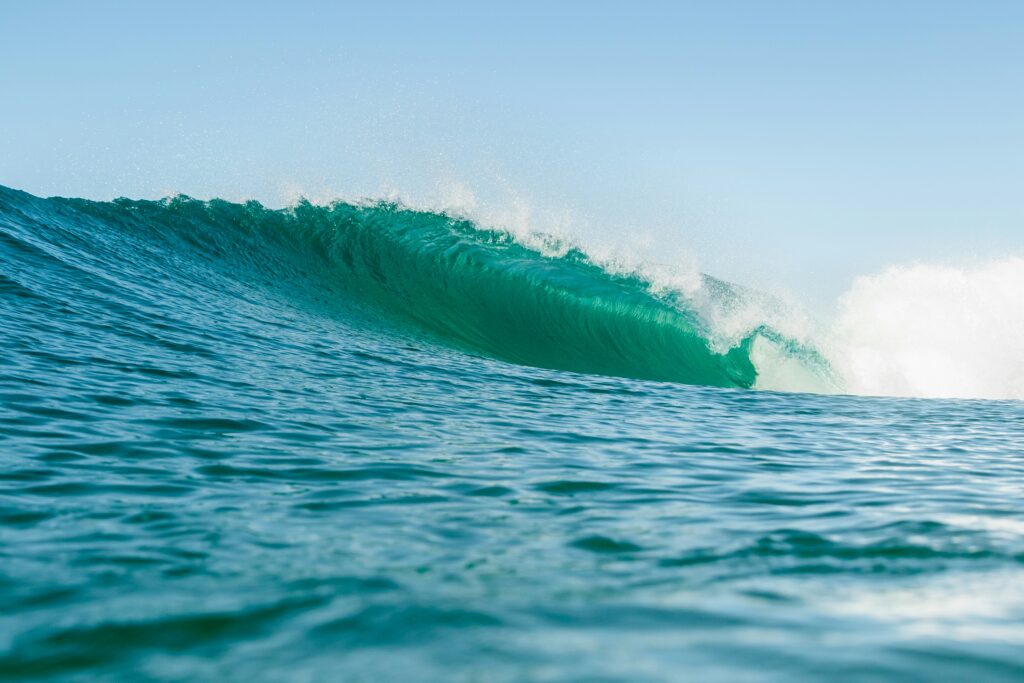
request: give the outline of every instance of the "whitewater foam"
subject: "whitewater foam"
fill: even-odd
[[[929,265],[894,266],[877,275],[860,277],[840,300],[838,317],[827,345],[829,359],[844,378],[848,392],[860,394],[934,397],[1024,399],[1024,258],[1013,257],[970,268]]]

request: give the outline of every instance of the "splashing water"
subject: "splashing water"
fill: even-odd
[[[975,398],[1024,398],[1024,283],[1024,259],[1010,258],[970,269],[922,265],[894,267],[878,275],[859,278],[841,300],[841,314],[834,330],[834,350],[829,357],[845,378],[848,391],[862,394]]]

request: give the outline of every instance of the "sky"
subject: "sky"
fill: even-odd
[[[0,184],[42,195],[155,198],[177,193],[285,205],[301,195],[316,199],[401,198],[412,204],[465,206],[496,222],[521,221],[538,230],[565,231],[658,261],[694,260],[709,273],[827,307],[856,277],[898,263],[976,263],[1024,252],[1024,2],[901,2],[429,2],[69,2],[0,0]]]

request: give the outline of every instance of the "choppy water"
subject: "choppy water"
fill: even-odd
[[[286,213],[224,203],[46,200],[0,188],[0,678],[41,680],[808,681],[1022,680],[1024,671],[1024,405],[1020,402],[877,398],[749,391],[758,379],[756,345],[765,344],[826,386],[836,381],[818,354],[765,327],[723,346],[687,297],[654,295],[637,276],[611,275],[576,253],[551,258],[456,220],[389,207],[301,206]],[[710,278],[704,285],[726,302],[737,292]]]

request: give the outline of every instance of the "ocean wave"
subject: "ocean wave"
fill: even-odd
[[[482,228],[469,220],[438,212],[416,211],[391,202],[360,205],[338,202],[320,206],[303,201],[285,210],[271,210],[255,202],[200,201],[181,196],[159,201],[118,200],[110,203],[60,199],[40,200],[9,191],[5,196],[9,216],[21,209],[40,224],[52,223],[74,233],[100,235],[93,247],[126,251],[125,244],[110,245],[116,235],[149,238],[180,256],[188,251],[214,269],[230,269],[236,278],[271,285],[303,279],[321,290],[313,295],[339,297],[354,302],[382,317],[455,348],[519,364],[584,373],[725,387],[765,386],[754,358],[777,367],[791,365],[824,387],[828,366],[817,353],[763,324],[720,335],[713,314],[735,309],[746,294],[738,287],[704,275],[695,291],[665,290],[637,272],[612,272],[575,246],[547,250],[505,231]],[[191,266],[159,275],[168,280],[190,276]]]
[[[63,259],[39,267],[61,270],[60,278],[116,279],[112,272],[156,249],[171,257],[138,265],[149,287],[205,287],[228,307],[254,287],[287,290],[296,306],[325,303],[363,312],[360,321],[378,322],[455,349],[523,365],[583,373],[712,386],[797,391],[938,397],[1024,398],[1024,360],[1018,352],[1024,340],[1024,259],[1010,258],[973,269],[916,265],[858,279],[841,301],[838,318],[832,325],[808,325],[804,314],[764,294],[699,273],[665,278],[663,268],[596,259],[584,245],[536,232],[490,228],[464,216],[442,210],[416,210],[395,202],[313,204],[303,200],[286,209],[269,209],[256,202],[202,201],[180,196],[157,201],[46,199],[0,187],[0,212],[10,249],[36,250],[40,259]],[[5,274],[4,287],[16,289],[23,284]],[[231,292],[223,290],[225,279],[235,283]]]

